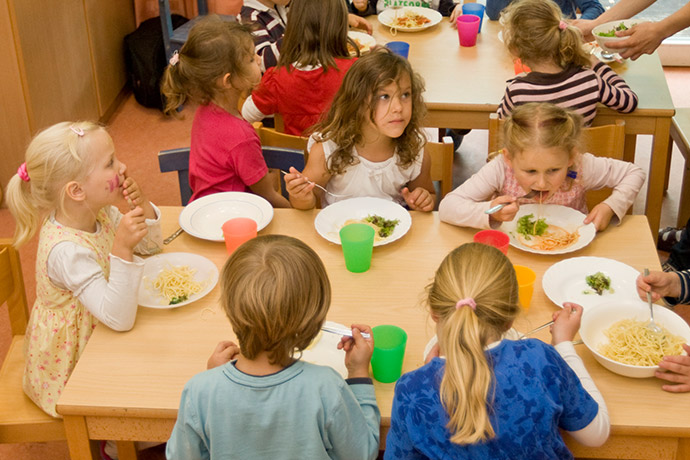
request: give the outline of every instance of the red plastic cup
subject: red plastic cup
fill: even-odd
[[[243,243],[257,236],[257,223],[253,219],[241,217],[228,220],[223,224],[222,229],[228,254],[230,255]]]
[[[457,28],[459,37],[460,45],[466,47],[470,47],[475,46],[480,23],[480,19],[478,16],[467,14],[463,14],[457,18]]]
[[[505,254],[507,254],[508,249],[510,240],[509,236],[505,233],[497,230],[488,229],[477,232],[474,236],[473,241],[479,243],[489,245],[495,247]]]

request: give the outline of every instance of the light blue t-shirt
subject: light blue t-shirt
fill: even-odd
[[[450,443],[450,433],[447,428],[448,416],[440,401],[439,389],[445,366],[445,360],[436,358],[421,368],[403,375],[396,384],[391,419],[391,427],[386,439],[385,459],[471,459],[512,460],[573,459],[558,430],[577,431],[588,425],[598,413],[598,405],[582,386],[578,377],[553,347],[535,339],[513,341],[504,339],[500,344],[486,352],[494,374],[494,384],[489,393],[494,395],[493,403],[488,404],[491,424],[496,434],[495,438],[487,442],[461,446]]]
[[[183,391],[177,420],[166,449],[167,460],[224,459],[374,459],[378,453],[380,416],[372,383],[348,383],[332,368],[298,361],[277,373],[265,376],[252,376],[238,370],[233,362],[198,374],[188,381]]]

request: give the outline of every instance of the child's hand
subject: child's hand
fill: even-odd
[[[373,333],[370,327],[366,325],[354,324],[352,326],[353,337],[342,337],[336,348],[345,350],[346,354],[345,359],[345,365],[348,371],[348,378],[370,377],[369,370],[369,366],[374,346]],[[362,337],[361,332],[368,333],[370,338],[366,339]]]
[[[225,364],[239,355],[241,348],[231,341],[220,341],[217,345],[207,362],[207,369],[211,369]]]
[[[449,17],[449,21],[450,21],[452,28],[457,28],[457,23],[456,21],[458,16],[462,15],[462,3],[458,3],[454,8]]]
[[[642,300],[647,301],[646,293],[651,291],[652,301],[654,302],[658,300],[662,297],[672,297],[676,298],[680,296],[681,290],[681,283],[679,275],[673,272],[652,271],[648,276],[639,275],[636,280],[636,285],[638,294]]]
[[[314,198],[313,190],[316,184],[310,182],[307,177],[303,176],[296,168],[290,166],[289,173],[284,176],[286,189],[291,197],[300,200],[308,200]]]
[[[128,176],[125,170],[125,180],[121,186],[123,196],[132,210],[136,207],[140,207],[144,210],[146,218],[152,219],[156,218],[155,212],[149,201],[145,199],[145,196],[136,182],[132,177]]]
[[[371,24],[364,18],[353,14],[348,14],[348,25],[353,28],[365,30],[370,36],[373,32],[373,28]],[[367,0],[360,2],[365,6],[362,8],[356,8],[360,11],[365,11],[367,7]],[[357,0],[355,0],[353,3],[356,7]]]
[[[600,203],[592,209],[583,222],[586,225],[593,222],[597,231],[602,231],[606,229],[610,222],[614,214],[613,210],[605,203]]]
[[[509,203],[498,211],[490,215],[490,218],[496,221],[505,222],[512,221],[515,217],[519,209],[519,205],[517,200],[515,197],[508,195],[497,196],[490,204],[490,208],[500,204]]]
[[[113,247],[111,251],[112,254],[126,261],[132,261],[133,257],[133,248],[148,234],[148,229],[145,220],[144,211],[141,207],[137,207],[123,215],[117,228],[114,239]]]
[[[583,308],[579,305],[567,302],[563,304],[563,309],[554,313],[553,318],[554,322],[550,329],[552,336],[552,344],[554,345],[566,341],[571,341],[579,329]]]
[[[659,367],[664,370],[659,370],[655,372],[655,376],[660,379],[675,383],[672,385],[663,385],[662,389],[669,392],[690,392],[690,356],[677,355],[679,356],[667,356],[659,363]],[[690,345],[683,344],[684,351],[690,355]]]
[[[428,212],[429,211],[433,211],[434,205],[434,199],[435,195],[432,195],[427,189],[420,187],[415,188],[411,193],[407,187],[404,187],[401,191],[402,196],[410,209]]]

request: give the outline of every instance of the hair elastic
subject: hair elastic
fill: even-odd
[[[176,49],[173,54],[169,60],[169,64],[172,66],[175,66],[179,61],[179,53]]]
[[[70,126],[70,129],[76,134],[80,137],[82,137],[84,136],[84,132],[82,128],[77,127],[73,126]]]
[[[577,178],[577,171],[573,170],[568,170],[567,174],[566,174],[568,178],[575,179]]]
[[[26,162],[23,162],[19,167],[17,171],[17,175],[19,176],[21,180],[25,182],[29,182],[30,178],[27,171],[27,167]]]
[[[473,298],[469,297],[468,297],[458,301],[455,306],[456,310],[459,309],[464,306],[469,306],[472,310],[476,310],[476,303]]]
[[[558,26],[560,30],[565,30],[568,26],[568,25],[565,21],[561,20],[559,23],[559,26]]]

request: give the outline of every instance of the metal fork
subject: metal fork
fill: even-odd
[[[311,184],[312,184],[326,193],[334,197],[341,198],[345,198],[353,196],[348,194],[347,195],[339,194],[332,193],[322,186],[312,181],[308,180],[307,182]],[[286,175],[290,173],[283,170],[280,170],[281,173]]]

